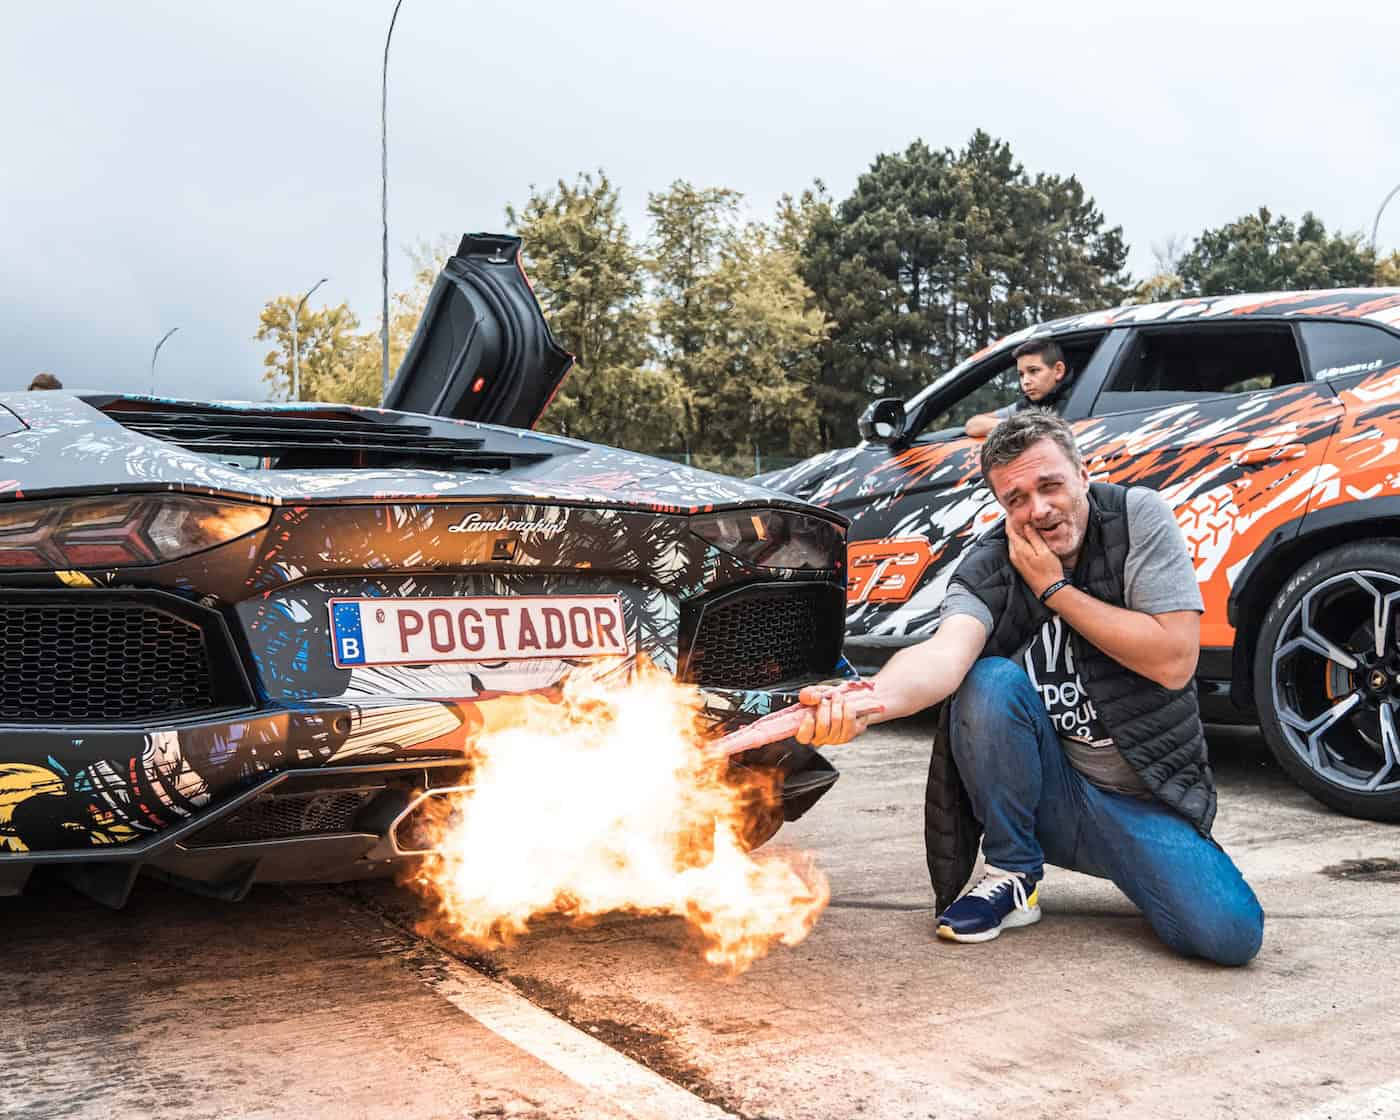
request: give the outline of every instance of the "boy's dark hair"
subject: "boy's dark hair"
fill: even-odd
[[[29,390],[55,390],[63,388],[61,382],[52,373],[42,372],[34,377],[28,387]]]
[[[1073,431],[1065,421],[1047,409],[1029,408],[1016,413],[999,423],[985,438],[980,453],[980,466],[984,480],[989,480],[989,470],[1007,465],[1021,455],[1034,444],[1047,439],[1059,446],[1075,469],[1082,467],[1082,459],[1075,442]]]
[[[1053,339],[1046,338],[1028,340],[1015,348],[1012,355],[1014,359],[1029,355],[1040,355],[1047,366],[1053,367],[1056,363],[1065,361],[1063,350]]]

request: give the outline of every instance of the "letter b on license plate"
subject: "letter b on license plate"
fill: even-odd
[[[579,658],[628,654],[632,651],[619,596],[599,596],[417,599],[411,598],[337,599],[329,603],[333,660],[338,667],[533,658]]]

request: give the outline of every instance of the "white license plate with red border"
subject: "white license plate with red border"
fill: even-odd
[[[329,602],[332,652],[336,667],[551,658],[582,658],[630,654],[630,641],[620,597],[613,595],[576,596],[436,598],[336,598]]]

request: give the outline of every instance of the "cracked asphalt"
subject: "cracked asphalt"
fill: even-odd
[[[1400,1084],[1393,1057],[1400,921],[1400,834],[1396,827],[1346,819],[1313,802],[1282,777],[1255,736],[1228,731],[1211,735],[1222,799],[1217,834],[1255,887],[1269,915],[1263,952],[1250,968],[1230,971],[1172,956],[1110,884],[1052,869],[1042,893],[1043,922],[978,947],[936,941],[919,829],[929,722],[908,720],[831,753],[844,775],[827,798],[778,840],[812,850],[833,884],[834,902],[804,944],[775,952],[738,979],[714,972],[696,956],[679,921],[614,917],[582,929],[549,922],[512,947],[486,954],[414,934],[415,902],[390,884],[337,888],[260,888],[239,906],[207,901],[143,881],[126,911],[110,913],[51,882],[0,904],[0,967],[11,1008],[0,1036],[0,1115],[7,1118],[206,1117],[534,1117],[953,1118],[1011,1114],[1021,1117],[1379,1117],[1400,1115]]]

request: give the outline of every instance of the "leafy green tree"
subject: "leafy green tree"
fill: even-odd
[[[382,342],[379,330],[375,327],[357,336],[351,364],[336,377],[318,383],[318,400],[377,407],[383,400]],[[421,315],[421,302],[416,309],[406,305],[409,293],[393,293],[391,297],[391,306],[389,338],[390,346],[390,384],[403,358]]]
[[[332,307],[315,308],[309,305],[303,308],[298,318],[295,341],[292,328],[292,313],[301,297],[284,294],[271,300],[262,309],[255,339],[272,342],[273,348],[265,355],[263,379],[275,399],[291,400],[293,392],[293,370],[292,353],[294,342],[297,347],[301,400],[324,400],[326,391],[347,376],[358,358],[357,351],[361,344],[358,319],[345,303]]]
[[[687,181],[677,180],[665,191],[648,195],[648,212],[652,225],[647,266],[651,288],[655,343],[659,362],[682,389],[682,440],[687,459],[698,454],[707,465],[718,468],[718,462],[703,459],[709,443],[701,429],[701,414],[697,405],[698,357],[717,307],[699,291],[717,266],[720,248],[732,242],[741,194],[725,188],[696,188]]]
[[[814,211],[803,251],[803,275],[835,326],[822,364],[821,437],[826,445],[851,441],[861,404],[874,396],[909,396],[938,374],[1003,335],[1037,321],[1119,303],[1125,294],[1123,267],[1127,253],[1120,227],[1110,227],[1076,178],[1026,173],[1006,143],[978,130],[961,151],[936,150],[917,140],[901,153],[879,155],[848,198],[833,210]]]
[[[598,175],[580,174],[572,185],[561,180],[549,191],[533,190],[522,208],[507,207],[509,227],[523,238],[526,268],[553,332],[578,361],[538,426],[543,430],[650,452],[678,446],[683,425],[684,392],[675,375],[652,364],[644,264],[622,216],[618,191],[601,170]]]
[[[759,451],[801,457],[816,448],[816,408],[811,386],[817,372],[818,346],[828,330],[825,318],[800,275],[795,247],[800,235],[802,201],[786,200],[773,229],[737,220],[741,194],[724,188],[700,188],[678,180],[667,191],[650,196],[648,209],[653,221],[650,264],[660,360],[685,387],[687,448],[698,463],[718,469],[744,470]]]
[[[1186,295],[1211,295],[1371,285],[1376,268],[1371,249],[1362,247],[1360,234],[1328,233],[1323,222],[1310,211],[1296,224],[1284,216],[1274,217],[1266,207],[1215,229],[1204,230],[1181,259],[1178,270]]]
[[[1375,280],[1376,286],[1395,287],[1400,287],[1400,250],[1394,252],[1388,257],[1380,259],[1376,264]]]
[[[859,414],[868,398],[862,387],[854,387],[843,380],[841,365],[846,353],[830,343],[835,324],[833,308],[838,291],[829,285],[820,295],[809,286],[809,306],[821,312],[824,327],[821,339],[806,353],[801,374],[809,384],[810,397],[816,414],[814,452],[843,442],[844,432],[835,420]],[[804,283],[834,275],[840,270],[835,205],[823,182],[819,180],[799,195],[783,195],[779,202],[773,230],[777,245],[788,253]],[[846,291],[848,316],[860,314],[856,288]]]
[[[816,371],[816,351],[829,326],[798,272],[796,257],[779,246],[772,232],[754,224],[719,250],[717,265],[692,288],[693,303],[710,311],[708,319],[697,325],[698,347],[690,358],[692,437],[703,464],[741,469],[759,453],[799,458],[815,450],[817,409],[811,387]]]
[[[833,201],[823,181],[817,178],[811,186],[797,195],[785,194],[781,196],[777,206],[772,230],[775,244],[790,255],[799,264],[816,228],[833,217]]]
[[[1142,304],[1172,300],[1183,296],[1185,287],[1178,270],[1180,262],[1186,248],[1184,238],[1172,233],[1164,242],[1153,244],[1154,268],[1148,276],[1136,284],[1127,303]]]
[[[719,265],[721,251],[735,242],[740,193],[726,188],[696,188],[687,181],[677,180],[665,192],[649,194],[648,213],[653,223],[648,266],[652,282],[659,356],[687,387],[694,383],[694,359],[705,342],[716,308],[712,300],[701,297],[701,287]]]
[[[1143,304],[1168,301],[1180,298],[1186,294],[1184,282],[1178,274],[1166,272],[1155,272],[1135,284],[1128,302],[1134,304]]]
[[[301,400],[374,406],[382,401],[382,344],[378,327],[363,330],[357,317],[344,302],[334,308],[303,308],[297,325]],[[264,305],[255,338],[275,344],[264,358],[264,378],[274,399],[292,400],[292,344],[291,311],[299,297],[279,296]],[[415,331],[426,294],[415,289],[391,296],[390,341],[390,370],[396,370]]]

